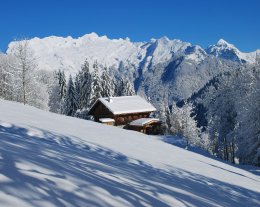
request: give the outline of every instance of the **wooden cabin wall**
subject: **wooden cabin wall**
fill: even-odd
[[[142,126],[134,126],[128,125],[124,128],[127,129],[132,130],[140,132],[151,135],[156,135],[160,134],[161,129],[160,126],[161,128],[161,123],[159,122],[155,123],[153,123]]]
[[[131,122],[132,121],[142,118],[148,118],[150,114],[150,113],[145,112],[147,113],[141,113],[125,114],[115,115],[114,117],[115,121],[115,125],[125,125]]]
[[[93,115],[95,121],[98,122],[100,118],[114,118],[114,115],[100,102],[98,102],[95,108],[91,114]]]

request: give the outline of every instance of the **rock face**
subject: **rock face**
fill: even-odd
[[[205,50],[199,46],[177,40],[169,40],[166,36],[159,39],[152,39],[147,42],[132,42],[128,39],[110,39],[105,36],[99,36],[95,33],[91,33],[75,39],[69,36],[65,38],[52,36],[41,39],[37,38],[30,39],[29,43],[37,58],[39,68],[44,70],[53,71],[60,69],[64,70],[67,76],[70,74],[75,75],[80,69],[86,58],[88,59],[91,65],[97,60],[99,64],[110,68],[114,75],[122,75],[134,82],[135,89],[138,93],[150,98],[155,105],[159,105],[162,102],[170,102],[182,99],[187,98],[200,89],[210,79],[220,72],[236,68],[238,64],[254,64],[258,51],[247,53],[243,53],[234,46],[222,39],[218,41],[216,45],[211,45]],[[8,47],[7,53],[11,53],[17,42],[11,42]]]

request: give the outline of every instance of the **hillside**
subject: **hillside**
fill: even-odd
[[[5,207],[18,206],[22,207],[37,206],[144,206],[196,206],[200,207],[215,206],[260,206],[259,168],[248,168],[242,169],[218,160],[163,142],[162,138],[144,135],[133,131],[129,131],[84,120],[59,115],[43,111],[16,103],[0,100],[0,154],[1,158],[0,177],[0,204]]]

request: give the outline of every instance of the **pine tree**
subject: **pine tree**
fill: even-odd
[[[90,104],[89,105],[90,100],[91,84],[91,74],[89,68],[89,63],[87,59],[86,59],[84,63],[81,68],[81,70],[78,76],[79,76],[79,86],[76,87],[79,87],[79,108],[82,110],[88,108]]]
[[[98,72],[99,72],[98,69],[98,65],[96,61],[95,62],[93,66],[93,70],[94,69],[92,74],[91,77],[91,86],[89,106],[87,107],[90,107],[98,98],[102,97],[101,94],[102,89],[101,86],[101,82]]]
[[[114,81],[109,74],[108,71],[107,67],[106,66],[103,70],[101,77],[101,96],[104,97],[109,97],[114,96],[115,90],[115,86]]]
[[[75,113],[77,109],[77,103],[75,95],[75,88],[73,80],[71,75],[70,75],[68,83],[67,88],[64,104],[64,114],[68,116],[74,116]]]
[[[49,97],[49,104],[48,102],[49,110],[52,112],[57,113],[61,113],[61,102],[59,92],[60,94],[60,87],[58,83],[58,82],[59,81],[55,82],[52,86]]]
[[[161,122],[162,122],[161,126],[160,128],[163,134],[175,134],[170,130],[171,128],[171,117],[172,119],[170,111],[168,104],[161,103],[159,104],[160,108],[157,111],[155,115],[155,117],[159,117]]]
[[[75,91],[75,96],[77,107],[78,110],[80,106],[80,94],[81,90],[80,85],[80,78],[79,74],[77,74],[74,81]]]
[[[135,95],[134,87],[132,83],[129,80],[121,78],[120,77],[116,84],[116,88],[115,93],[117,96],[130,96]]]
[[[61,75],[61,71],[57,71],[57,72],[52,73],[50,77],[49,76],[50,81],[49,86],[49,98],[48,102],[49,110],[52,112],[57,113],[61,113],[61,105],[60,90],[61,92],[60,86],[59,84],[60,80],[59,76]]]
[[[58,80],[59,90],[59,96],[60,108],[59,112],[60,110],[60,113],[63,113],[63,109],[64,111],[63,107],[66,94],[66,77],[64,71],[59,70],[57,73],[57,75],[56,75]]]

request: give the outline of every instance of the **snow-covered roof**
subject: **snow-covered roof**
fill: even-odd
[[[111,122],[115,122],[115,120],[111,118],[100,118],[99,121],[103,123]]]
[[[144,99],[139,96],[122,96],[120,97],[113,97],[99,98],[93,105],[90,110],[91,111],[98,101],[102,102],[108,109],[110,111],[115,115],[120,114],[138,113],[145,112],[151,112],[156,111],[155,107]]]
[[[129,123],[129,125],[134,126],[144,126],[144,125],[149,123],[152,122],[159,122],[159,119],[153,118],[142,118],[135,120]]]

